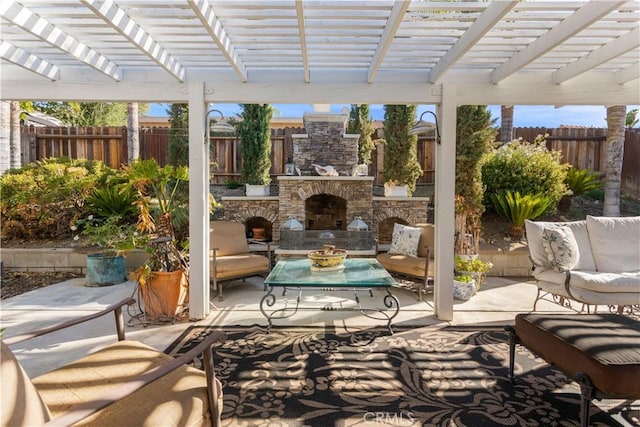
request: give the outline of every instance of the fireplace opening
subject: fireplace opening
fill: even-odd
[[[309,197],[305,201],[305,218],[307,230],[346,230],[347,222],[347,202],[343,198],[323,193]]]
[[[249,238],[261,241],[272,241],[272,223],[268,220],[262,217],[251,217],[245,221],[245,226],[247,238]]]
[[[378,241],[382,243],[389,243],[392,241],[394,224],[397,223],[404,225],[409,225],[406,220],[398,217],[389,217],[384,220],[378,224]]]

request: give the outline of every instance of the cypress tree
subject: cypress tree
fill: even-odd
[[[416,105],[385,105],[384,126],[384,133],[386,144],[384,162],[384,178],[385,182],[394,182],[398,184],[406,184],[408,187],[408,195],[413,194],[416,182],[423,172],[421,167],[417,159],[417,135],[409,135],[416,113]]]
[[[259,105],[257,104],[240,104],[243,110],[241,114],[242,119],[237,125],[238,135],[241,140],[242,166],[242,179],[246,184],[257,185],[265,185],[270,183],[271,153],[270,129],[269,124],[273,114],[273,108],[268,104]]]

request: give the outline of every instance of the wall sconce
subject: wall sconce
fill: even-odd
[[[435,113],[430,111],[426,111],[421,114],[419,119],[413,127],[409,132],[410,136],[411,135],[425,134],[428,130],[434,129],[435,131],[436,141],[439,146],[441,143],[438,121],[437,117]],[[421,120],[425,114],[431,114],[434,118],[435,124]]]
[[[235,128],[226,121],[222,112],[216,109],[212,109],[207,112],[206,119],[206,139],[205,143],[208,143],[210,140],[210,136],[211,132],[220,133],[235,134],[236,132]],[[214,112],[220,114],[220,119],[216,120],[212,126],[211,121],[210,114]]]

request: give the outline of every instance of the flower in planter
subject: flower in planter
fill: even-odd
[[[124,251],[140,247],[145,244],[148,239],[147,235],[138,232],[135,224],[124,224],[120,215],[113,215],[106,218],[98,218],[93,215],[89,215],[85,218],[78,219],[70,228],[74,233],[73,241],[78,241],[81,235],[87,236],[91,243],[101,249],[103,254],[110,256],[122,255]]]
[[[459,255],[455,255],[455,271],[462,275],[467,275],[473,278],[476,282],[476,292],[479,290],[484,280],[486,273],[490,271],[493,266],[492,262],[486,262],[474,257],[463,257]]]

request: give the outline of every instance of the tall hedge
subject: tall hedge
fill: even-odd
[[[416,182],[423,172],[421,167],[417,159],[417,135],[408,135],[415,121],[416,113],[416,105],[384,105],[384,135],[386,142],[383,173],[385,182],[394,182],[400,184],[407,184],[410,196],[414,192]]]
[[[351,134],[360,134],[360,137],[358,141],[358,164],[370,164],[372,152],[374,148],[374,142],[371,135],[376,131],[370,116],[370,109],[368,104],[352,104],[350,111],[349,120],[347,128],[347,132]]]
[[[458,107],[457,112],[456,155],[456,180],[455,187],[456,193],[464,199],[464,208],[469,216],[469,220],[474,220],[480,217],[484,210],[483,202],[484,190],[482,179],[481,162],[484,156],[491,151],[497,132],[492,126],[495,121],[491,117],[491,113],[485,105],[466,105]]]
[[[270,183],[271,153],[271,144],[270,137],[271,133],[269,124],[273,114],[273,108],[268,104],[241,104],[242,109],[241,120],[238,124],[237,130],[241,143],[242,165],[242,179],[244,183],[255,185],[265,185]]]

